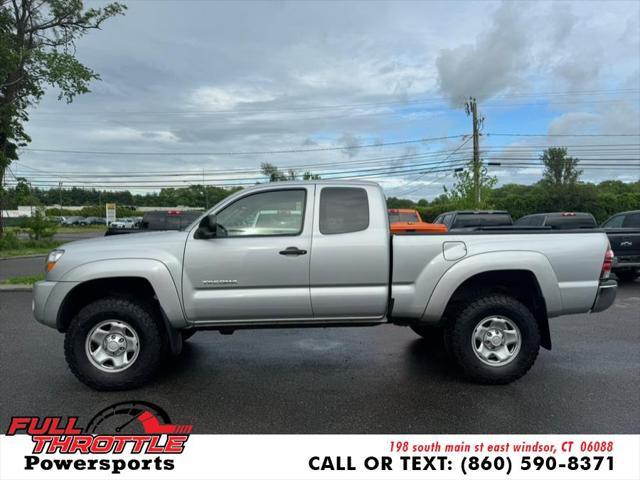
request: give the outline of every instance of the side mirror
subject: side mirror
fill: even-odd
[[[210,239],[216,237],[217,225],[217,219],[215,213],[204,217],[200,222],[198,228],[195,233],[195,238],[200,239]]]

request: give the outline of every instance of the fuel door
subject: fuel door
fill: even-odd
[[[465,243],[460,241],[450,241],[443,243],[443,255],[445,260],[452,261],[459,260],[467,255],[467,248]]]

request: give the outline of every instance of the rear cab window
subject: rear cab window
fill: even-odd
[[[326,187],[321,190],[319,206],[319,230],[321,234],[326,235],[340,234],[356,232],[368,229],[370,219],[369,204],[367,192],[364,188],[348,187]]]
[[[626,214],[623,222],[622,225],[623,228],[640,228],[640,213],[631,213],[633,214]]]
[[[461,228],[483,226],[506,226],[514,224],[509,214],[488,214],[490,213],[482,214],[472,214],[458,213],[454,223],[453,228]]]
[[[555,229],[565,229],[588,228],[595,228],[597,225],[593,216],[589,215],[564,215],[560,216],[556,215],[551,215],[547,217],[545,225]]]

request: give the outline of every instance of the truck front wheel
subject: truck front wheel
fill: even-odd
[[[523,376],[535,362],[539,351],[540,337],[537,321],[527,307],[515,298],[501,294],[491,294],[477,298],[454,314],[447,332],[450,342],[452,352],[457,363],[468,377],[475,382],[487,384],[507,384]]]
[[[82,308],[71,321],[65,337],[65,357],[71,370],[78,379],[90,387],[99,390],[121,390],[135,388],[149,380],[157,368],[160,361],[163,349],[162,333],[156,321],[151,307],[132,299],[116,297],[110,297],[95,301]]]

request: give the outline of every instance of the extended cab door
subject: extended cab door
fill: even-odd
[[[309,269],[314,198],[314,185],[274,187],[249,192],[237,198],[217,211],[218,235],[210,239],[196,239],[192,230],[186,245],[183,276],[183,295],[186,314],[189,321],[208,322],[242,321],[313,319],[309,289]]]
[[[313,234],[313,248],[310,273],[311,301],[315,319],[347,320],[368,319],[380,319],[385,316],[388,302],[390,269],[390,237],[386,205],[381,189],[377,186],[365,184],[354,186],[317,184],[316,193]]]

